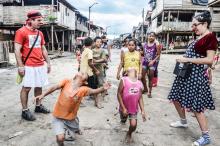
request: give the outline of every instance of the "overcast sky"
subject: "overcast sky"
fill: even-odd
[[[148,0],[67,0],[84,15],[88,17],[89,13],[89,6],[90,6],[95,2],[99,3],[98,4],[93,6],[91,10],[91,22],[92,20],[94,24],[101,26],[105,29],[107,26],[111,26],[108,29],[108,34],[111,35],[119,35],[123,33],[127,33],[132,31],[133,26],[137,26],[140,21],[141,23],[142,19],[142,13],[141,15],[143,8],[144,8],[146,12]]]

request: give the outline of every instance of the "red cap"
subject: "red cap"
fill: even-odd
[[[27,15],[28,19],[35,18],[42,17],[42,15],[39,11],[33,10],[31,11],[29,11]]]

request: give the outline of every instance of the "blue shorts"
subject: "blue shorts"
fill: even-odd
[[[151,70],[155,71],[156,69],[156,67],[154,66],[150,66],[150,67],[146,65],[144,65],[141,67],[145,70]]]

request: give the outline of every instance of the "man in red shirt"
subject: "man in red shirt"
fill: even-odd
[[[22,77],[23,75],[22,87],[20,95],[22,107],[22,118],[29,121],[33,121],[36,119],[34,115],[30,112],[27,105],[28,101],[28,95],[32,87],[33,89],[34,87],[34,92],[35,96],[41,95],[42,93],[42,87],[48,84],[48,80],[47,73],[49,73],[51,69],[50,64],[50,63],[47,51],[45,47],[45,43],[44,36],[42,32],[38,30],[43,23],[43,19],[41,13],[40,13],[36,11],[32,11],[27,14],[28,19],[26,20],[26,25],[16,31],[15,38],[15,54],[17,62],[18,68],[18,72]],[[42,105],[40,100],[37,100],[36,105],[35,112],[42,113],[48,113],[51,112]],[[27,57],[32,46],[33,46],[33,48],[28,59]],[[47,68],[44,64],[44,61],[48,62],[47,63]],[[24,61],[27,59],[27,60],[24,65]],[[38,33],[39,31],[39,36],[37,37]],[[34,43],[36,39],[36,43],[34,45]]]

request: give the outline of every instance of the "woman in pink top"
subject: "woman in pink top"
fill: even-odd
[[[120,114],[121,122],[123,124],[127,123],[126,122],[128,118],[130,122],[130,126],[128,131],[126,137],[125,141],[129,143],[132,142],[132,134],[136,129],[137,125],[137,121],[138,105],[140,106],[143,121],[146,121],[146,117],[142,95],[143,86],[142,82],[137,79],[137,71],[133,68],[132,68],[128,70],[128,75],[127,77],[123,77],[120,82],[117,95],[120,106],[119,110]]]

